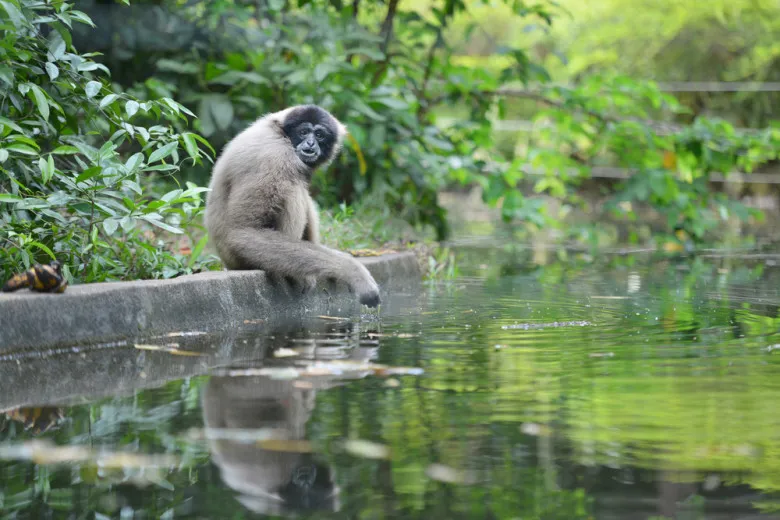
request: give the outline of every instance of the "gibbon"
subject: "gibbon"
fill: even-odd
[[[205,208],[206,226],[224,266],[229,269],[261,269],[274,276],[281,276],[300,285],[305,293],[312,290],[320,278],[345,281],[362,304],[375,308],[380,302],[379,287],[365,266],[350,255],[319,244],[319,218],[308,189],[314,171],[329,164],[341,150],[346,127],[327,111],[317,105],[299,105],[264,116],[240,133],[226,145],[214,166]]]

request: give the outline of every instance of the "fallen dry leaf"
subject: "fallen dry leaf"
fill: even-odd
[[[273,352],[274,357],[279,358],[299,356],[298,352],[294,350],[286,348],[279,348]]]
[[[257,442],[257,445],[264,450],[285,452],[302,453],[311,453],[313,450],[311,443],[305,440],[267,439],[269,440],[261,440]]]
[[[165,346],[145,344],[135,344],[134,347],[140,350],[145,350],[165,352],[172,355],[185,356],[202,356],[202,353],[181,350],[177,348],[178,344],[173,344],[165,345]]]
[[[397,253],[397,251],[390,249],[377,249],[379,250],[371,249],[354,249],[347,251],[352,255],[358,257],[368,257],[381,256],[386,254],[390,254]]]

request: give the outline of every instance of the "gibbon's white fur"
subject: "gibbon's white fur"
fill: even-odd
[[[380,302],[378,285],[365,267],[350,255],[319,244],[319,218],[308,188],[312,175],[319,167],[328,165],[338,154],[347,131],[345,126],[329,113],[316,105],[299,105],[264,116],[245,129],[226,145],[214,166],[206,203],[205,217],[207,229],[225,266],[229,269],[261,269],[275,276],[281,276],[301,285],[304,291],[312,290],[318,279],[328,278],[345,281],[363,305],[377,306]]]

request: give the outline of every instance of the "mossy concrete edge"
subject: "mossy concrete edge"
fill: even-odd
[[[0,294],[0,355],[39,349],[109,341],[131,337],[141,337],[178,331],[196,330],[217,331],[239,326],[248,320],[278,323],[317,313],[342,313],[357,312],[360,308],[355,298],[343,284],[322,287],[303,297],[285,283],[275,283],[262,271],[217,271],[177,277],[169,280],[151,280],[73,285],[61,294],[42,294],[24,290],[13,293]],[[396,289],[420,283],[421,275],[417,259],[413,253],[397,253],[360,259],[380,284],[382,300],[386,301]]]

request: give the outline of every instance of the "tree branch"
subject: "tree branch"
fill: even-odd
[[[382,52],[386,55],[393,32],[394,19],[397,11],[398,4],[400,0],[390,0],[386,16],[382,24],[380,35],[384,37],[384,40],[381,47]]]
[[[353,0],[352,9],[352,19],[355,24],[358,24],[358,17],[360,4],[360,0]],[[347,53],[345,62],[351,63],[354,55],[354,53]]]
[[[429,49],[426,60],[426,63],[422,81],[418,94],[420,102],[417,114],[418,120],[422,119],[432,105],[436,104],[436,101],[427,98],[427,90],[431,74],[432,74],[434,60],[436,51],[443,41],[443,34],[446,24],[443,24],[438,28],[434,42]]]
[[[393,33],[394,20],[400,0],[389,0],[388,9],[380,30],[380,35],[383,39],[380,49],[384,56],[383,60],[379,64],[377,70],[372,78],[371,85],[375,86],[379,81],[382,75],[388,67],[390,59],[388,52]]]

